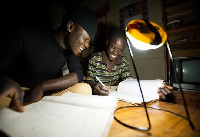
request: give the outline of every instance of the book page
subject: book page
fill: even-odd
[[[117,91],[115,91],[111,92],[111,96],[115,96],[120,100],[121,100],[134,104],[139,104],[143,102],[142,97],[137,80],[138,79],[130,79],[120,82],[118,87]],[[159,99],[159,96],[157,92],[158,87],[162,87],[162,84],[163,80],[156,79],[158,80],[140,80],[140,83],[144,98],[144,101],[147,102],[148,102]]]
[[[108,133],[111,124],[113,120],[113,110],[106,109],[99,109],[84,107],[76,106],[72,105],[55,103],[44,101],[40,101],[35,103],[25,106],[25,112],[23,113],[16,112],[10,109],[6,108],[0,109],[0,129],[6,133],[10,136],[19,137],[62,137],[66,136],[73,137],[106,137]],[[102,100],[103,103],[103,97]]]
[[[105,109],[114,110],[116,108],[117,102],[118,101],[116,97],[112,96],[106,96],[90,95],[86,95],[75,93],[67,92],[61,96],[46,96],[41,99],[44,101],[46,101],[60,103],[72,105],[77,106],[88,107],[98,109]]]

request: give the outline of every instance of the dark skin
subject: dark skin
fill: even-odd
[[[125,50],[126,43],[125,39],[124,39],[120,37],[112,37],[112,39],[108,39],[106,43],[107,48],[106,53],[106,58],[107,66],[109,69],[110,72],[114,67],[116,63],[116,59],[122,55],[124,48]],[[93,81],[87,81],[88,85],[89,83],[92,88],[94,93],[94,94],[101,95],[109,95],[109,87],[105,87],[99,83],[97,83]]]
[[[172,87],[168,85],[168,83],[163,82],[162,87],[159,87],[157,91],[157,92],[159,95],[159,99],[161,100],[165,100],[167,95],[169,95],[170,94],[172,89],[174,89]]]
[[[25,94],[24,100],[25,104],[27,102],[32,102],[39,101],[42,97],[45,91],[51,90],[62,89],[72,86],[77,83],[78,83],[77,74],[73,72],[74,73],[71,73],[65,76],[54,79],[49,80],[42,82],[38,84],[33,88]]]
[[[116,63],[116,59],[121,56],[125,48],[126,44],[126,40],[120,37],[112,37],[112,39],[108,39],[106,43],[107,48],[106,53],[106,57],[107,65],[109,69],[110,72],[114,67]],[[104,95],[109,95],[109,87],[104,87],[102,84],[94,82],[95,81],[87,81],[87,83],[91,86],[93,90],[93,94],[101,95],[106,96]],[[166,99],[166,96],[172,92],[169,90],[173,88],[166,83],[161,86],[163,87],[159,87],[157,91],[157,92],[159,95],[159,99]]]
[[[67,29],[65,30],[57,30],[55,33],[55,38],[64,49],[69,49],[76,55],[80,54],[82,50],[83,50],[89,47],[89,43],[91,39],[89,35],[80,25],[76,24],[75,24],[71,21],[70,20],[67,24]],[[52,79],[39,83],[34,87],[25,93],[24,99],[24,103],[33,102],[39,101],[42,97],[45,92],[49,90],[53,90],[64,89],[74,85],[74,84],[78,83],[78,78],[76,73],[72,72],[73,73],[70,73],[65,76],[54,79]],[[12,102],[12,106],[16,106],[12,109],[15,109],[17,111],[21,112],[25,111],[21,108],[23,108],[22,104],[24,91],[22,89],[17,82],[13,81],[14,80],[7,78],[6,80],[3,78],[7,76],[1,76],[3,82],[7,83],[3,85],[0,90],[0,97],[6,96],[10,96],[13,100]],[[4,87],[4,85],[7,85],[7,88]]]
[[[5,76],[0,79],[0,84],[1,82],[0,87],[0,98],[3,97],[8,97],[12,98],[12,100],[9,107],[10,108],[19,112],[24,112],[23,101],[24,92],[20,86],[19,84]]]

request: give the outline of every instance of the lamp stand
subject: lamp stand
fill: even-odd
[[[174,71],[175,77],[177,80],[180,90],[181,95],[182,97],[185,110],[187,117],[187,119],[192,129],[194,130],[195,128],[191,120],[190,121],[190,117],[187,107],[184,95],[183,94],[182,87],[178,78],[178,75],[175,69],[175,67],[173,59],[172,53],[170,49],[170,47],[168,41],[166,41],[167,51],[168,49],[169,54],[172,67],[172,71]]]
[[[124,126],[128,127],[129,128],[143,131],[147,131],[151,129],[151,125],[149,117],[147,110],[147,108],[155,109],[157,110],[161,110],[178,116],[183,118],[184,119],[188,120],[188,121],[190,125],[193,130],[195,129],[195,127],[190,119],[189,113],[187,107],[186,103],[181,86],[179,79],[178,81],[178,85],[179,83],[180,90],[183,100],[184,106],[186,113],[187,117],[185,117],[177,113],[175,113],[171,111],[163,109],[160,109],[156,107],[147,107],[145,102],[144,99],[143,93],[141,87],[138,74],[137,71],[135,63],[134,63],[132,50],[130,46],[130,41],[127,37],[127,40],[129,51],[131,58],[132,63],[133,65],[137,80],[141,94],[143,102],[143,106],[130,106],[120,107],[115,110],[114,114],[114,118],[116,121]],[[129,107],[142,107],[144,106],[149,127],[137,127],[131,126],[127,124],[126,124],[120,120],[115,116],[115,112],[118,110]],[[172,67],[174,71],[175,69],[172,55],[168,42],[166,42],[167,47],[171,61]],[[175,72],[176,77],[178,78],[178,74]]]
[[[148,123],[148,127],[136,127],[128,125],[124,123],[119,120],[114,116],[115,120],[122,124],[123,125],[130,128],[140,130],[147,131],[151,129],[151,126],[149,116],[147,111],[147,107],[145,102],[144,99],[143,93],[141,87],[140,80],[139,82],[139,77],[137,71],[136,66],[133,59],[133,53],[130,45],[130,41],[127,37],[127,41],[128,45],[127,43],[129,50],[129,54],[130,52],[131,59],[135,73],[139,87],[141,94],[143,102],[143,106],[144,106],[147,119]],[[122,107],[117,109],[114,111],[121,109],[126,107]],[[127,107],[131,107],[133,106],[129,106]]]

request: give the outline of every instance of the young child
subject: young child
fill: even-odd
[[[106,50],[103,51],[98,53],[94,53],[91,57],[89,61],[88,69],[87,74],[87,83],[91,86],[93,90],[93,94],[102,95],[107,95],[109,94],[109,90],[100,84],[96,77],[97,76],[105,85],[110,86],[116,85],[116,81],[118,80],[122,81],[129,78],[132,78],[131,73],[130,75],[129,63],[126,57],[121,55],[123,52],[126,46],[126,39],[124,30],[116,29],[117,30],[113,31],[109,38],[107,39],[106,44]]]
[[[116,81],[122,81],[127,79],[132,78],[129,67],[129,63],[126,57],[122,55],[126,45],[126,38],[124,30],[116,29],[117,30],[113,31],[109,38],[107,39],[106,44],[106,50],[103,51],[98,53],[94,53],[91,57],[89,61],[88,69],[87,74],[87,81],[86,81],[92,88],[93,94],[102,95],[109,95],[109,86],[114,86],[116,85]],[[160,98],[165,99],[166,95],[172,92],[168,89],[172,89],[173,88],[168,85],[164,84],[163,87],[158,87],[157,93],[159,94]],[[104,86],[100,83],[96,77],[97,76],[100,80],[105,86]]]

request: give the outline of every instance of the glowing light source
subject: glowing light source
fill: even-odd
[[[156,49],[162,46],[165,42],[168,50],[173,70],[175,69],[174,65],[173,58],[168,42],[166,42],[167,36],[166,32],[158,25],[157,24],[144,19],[137,19],[129,22],[126,28],[127,44],[130,53],[131,59],[136,76],[140,90],[143,101],[143,105],[145,109],[147,119],[148,123],[148,127],[137,127],[129,125],[121,121],[114,115],[115,120],[121,124],[132,129],[134,129],[146,131],[151,129],[151,126],[146,104],[144,98],[137,71],[133,58],[133,53],[130,46],[130,42],[136,48],[141,50]],[[187,118],[175,113],[168,110],[160,109],[157,110],[161,110],[166,111],[181,117],[187,119],[192,129],[194,130],[195,128],[191,120],[190,119],[189,112],[188,112],[186,103],[181,86],[179,81],[178,79],[178,83],[180,88],[181,95],[183,99],[183,102],[187,117]],[[122,109],[128,107],[136,107],[134,106],[128,106],[124,107],[117,108],[115,112],[120,109]],[[176,78],[178,78],[177,73],[176,74]]]
[[[167,34],[166,33],[160,26],[155,23],[145,20],[140,19],[136,19],[129,22],[126,28],[126,35],[127,37],[135,48],[142,50],[155,49],[156,49],[162,46],[165,42],[167,38]]]

